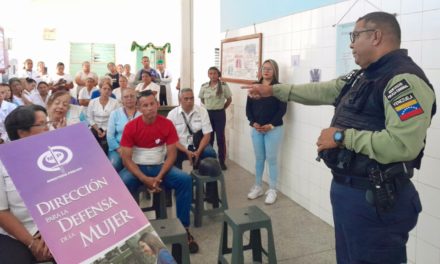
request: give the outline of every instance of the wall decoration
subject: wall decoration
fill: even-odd
[[[57,33],[56,32],[56,28],[44,28],[43,33],[43,39],[46,40],[56,40]]]
[[[136,51],[136,69],[142,69],[143,65],[141,63],[143,55],[144,56],[148,56],[150,60],[150,67],[155,68],[158,60],[163,60],[164,64],[166,68],[166,53],[171,53],[171,44],[169,43],[164,44],[166,45],[160,46],[156,46],[152,43],[151,42],[143,46],[139,45],[137,42],[133,41],[131,47],[131,51]]]
[[[8,59],[6,45],[6,40],[4,36],[4,32],[3,28],[0,27],[0,71],[3,72],[7,69],[9,65],[8,63]]]
[[[148,48],[152,48],[156,50],[163,51],[167,50],[167,53],[171,53],[171,45],[170,43],[166,43],[164,46],[160,47],[161,46],[156,46],[150,42],[144,46],[139,45],[136,41],[133,41],[131,47],[131,51],[134,51],[135,49],[139,49],[142,51],[146,50]]]
[[[248,84],[248,83],[252,83],[258,80],[258,73],[261,66],[262,48],[262,33],[255,34],[222,40],[221,53],[221,65],[222,79],[223,81]]]
[[[311,69],[310,72],[310,81],[313,82],[319,82],[321,77],[321,69],[314,68],[316,69]]]
[[[291,55],[291,66],[294,67],[299,67],[300,65],[300,55],[296,54],[297,55]]]

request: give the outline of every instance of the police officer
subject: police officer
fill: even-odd
[[[219,69],[215,67],[210,67],[208,70],[208,76],[210,80],[202,85],[199,93],[199,97],[208,111],[209,116],[213,131],[209,144],[213,145],[214,141],[214,132],[215,134],[218,148],[219,160],[222,170],[226,170],[227,168],[225,164],[226,152],[225,130],[226,120],[226,113],[225,111],[232,101],[232,95],[228,85],[220,80],[221,76],[221,73]]]
[[[406,263],[406,245],[409,231],[416,225],[421,206],[418,194],[410,179],[414,168],[419,169],[423,153],[427,131],[436,110],[435,96],[433,88],[423,72],[407,54],[407,50],[400,49],[401,34],[399,24],[393,15],[382,12],[372,12],[358,19],[354,29],[350,34],[352,51],[355,61],[361,69],[334,80],[326,82],[300,85],[277,85],[269,86],[258,84],[246,86],[251,96],[257,97],[274,95],[282,100],[314,105],[335,105],[335,111],[330,128],[323,129],[317,141],[319,155],[332,170],[331,200],[334,219],[337,263]]]

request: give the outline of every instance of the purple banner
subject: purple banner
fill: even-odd
[[[138,238],[141,232],[153,232],[147,218],[143,214],[107,158],[86,126],[79,124],[5,144],[0,147],[0,158],[7,170],[51,251],[57,263],[76,263],[97,261],[109,256],[108,252],[121,251],[130,239]],[[137,240],[130,243],[137,246]]]

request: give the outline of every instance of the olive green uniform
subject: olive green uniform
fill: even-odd
[[[434,93],[424,81],[415,75],[411,74],[400,74],[391,79],[384,90],[384,97],[385,123],[386,129],[381,131],[361,131],[353,129],[345,129],[344,147],[350,150],[366,155],[382,164],[386,164],[401,161],[407,161],[415,159],[425,145],[426,132],[431,122],[431,109],[435,99]],[[273,95],[283,101],[293,101],[308,105],[332,105],[346,83],[341,76],[340,78],[326,82],[305,84],[301,85],[278,84],[273,86]],[[402,122],[391,102],[386,98],[385,93],[397,83],[405,79],[409,86],[401,95],[408,95],[412,93],[415,97],[423,110],[423,113],[403,121]]]

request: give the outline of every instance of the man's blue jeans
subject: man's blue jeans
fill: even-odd
[[[176,197],[176,211],[177,217],[182,223],[185,228],[189,227],[190,223],[190,210],[192,199],[192,177],[188,174],[174,167],[172,167],[164,177],[162,183],[167,189],[174,189]],[[143,185],[143,183],[137,179],[134,175],[125,168],[118,173],[132,195],[136,194],[139,187]],[[162,164],[160,165],[138,165],[142,172],[149,177],[156,177],[162,168]]]
[[[217,155],[214,149],[211,144],[208,144],[204,149],[202,153],[200,154],[199,161],[203,160],[203,159],[208,157],[217,158]],[[182,169],[182,164],[184,160],[188,160],[188,158],[186,154],[179,150],[178,151],[176,160],[175,165],[177,168]]]

